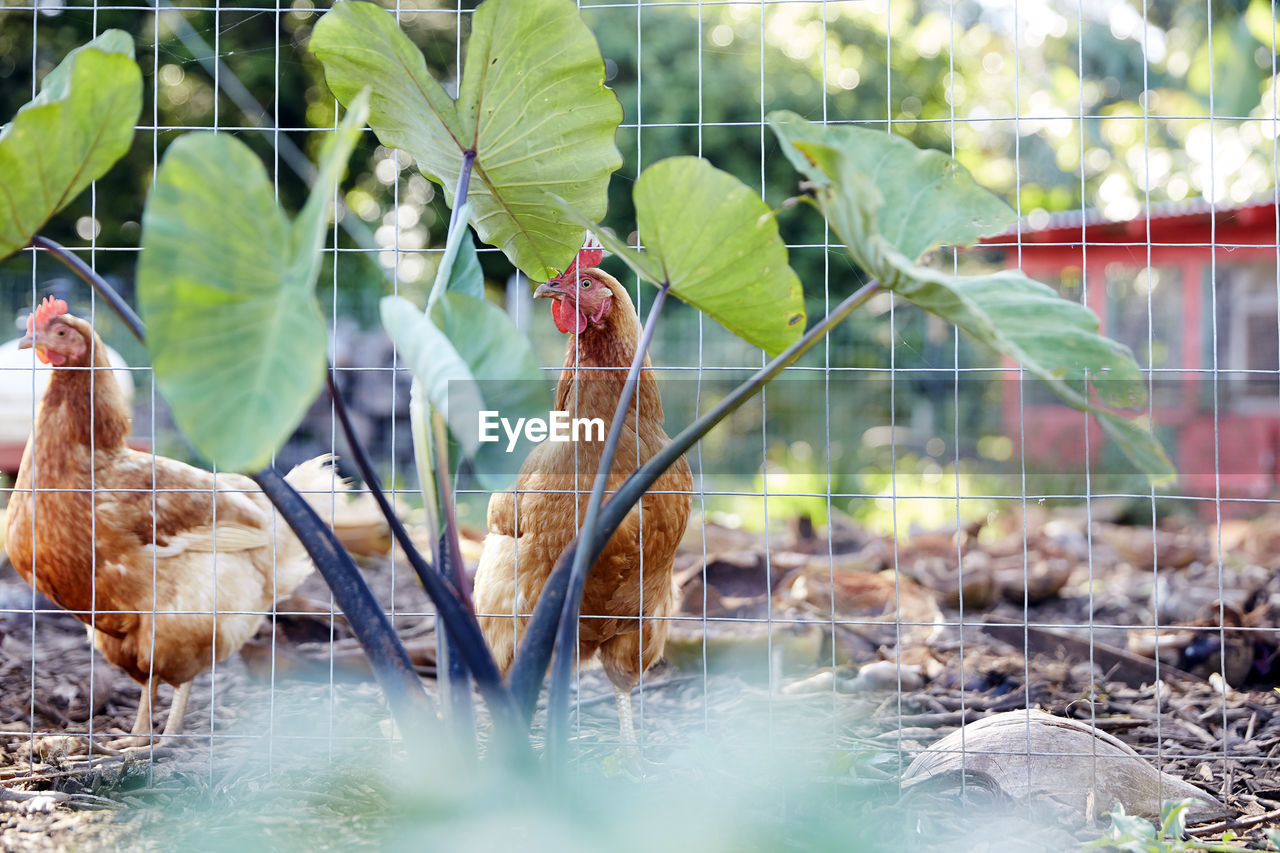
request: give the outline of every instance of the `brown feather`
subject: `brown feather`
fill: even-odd
[[[291,591],[313,568],[303,549],[251,479],[237,474],[214,474],[172,459],[131,450],[126,443],[132,417],[108,363],[105,346],[87,322],[66,314],[58,319],[75,327],[91,344],[82,358],[56,370],[40,403],[9,506],[6,548],[16,570],[29,583],[90,626],[94,642],[107,658],[143,684],[152,676],[178,686],[236,651],[255,631],[276,598]],[[326,489],[316,508],[329,504],[329,488],[343,486],[326,466],[321,474],[314,459],[289,475],[295,486]]]
[[[579,529],[604,442],[546,442],[537,446],[522,465],[515,491],[493,494],[488,511],[489,532],[475,579],[475,603],[484,632],[503,671],[512,664],[518,631],[522,630],[557,559]],[[692,475],[683,456],[660,479],[612,537],[587,580],[579,629],[581,658],[585,661],[597,652],[612,684],[628,691],[661,656],[667,636],[666,616],[675,608],[672,567],[676,546],[683,535],[690,511]],[[593,268],[582,273],[610,288],[613,304],[600,325],[589,325],[581,334],[570,337],[555,397],[557,410],[610,423],[638,343],[640,323],[627,292],[615,279]],[[629,407],[607,488],[612,492],[637,467],[670,441],[663,428],[663,412],[658,385],[650,370],[644,370],[638,384],[639,417],[635,402]]]

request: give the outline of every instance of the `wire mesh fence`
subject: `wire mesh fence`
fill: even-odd
[[[1018,268],[1097,313],[1104,332],[1135,352],[1152,405],[1144,416],[1180,472],[1176,484],[1157,490],[1089,416],[1056,402],[1015,366],[910,303],[880,294],[690,452],[692,516],[674,560],[675,599],[663,663],[642,673],[633,697],[639,750],[659,766],[695,738],[721,734],[750,709],[769,745],[804,727],[806,748],[830,756],[821,778],[877,780],[899,790],[913,758],[961,726],[1007,711],[1042,709],[1126,742],[1150,765],[1217,797],[1243,829],[1263,829],[1276,813],[1275,627],[1277,482],[1280,478],[1280,230],[1275,9],[1267,3],[1158,4],[987,0],[980,2],[658,0],[576,4],[595,37],[625,115],[616,140],[625,162],[610,185],[608,224],[626,239],[636,218],[630,189],[644,168],[670,155],[700,155],[744,182],[773,207],[811,318],[822,316],[867,280],[820,217],[794,215],[802,188],[767,126],[766,114],[788,108],[815,122],[877,128],[949,154],[1016,209],[1017,223],[970,250],[939,250],[931,265],[959,275]],[[0,10],[0,113],[10,118],[67,52],[110,27],[131,35],[145,84],[142,117],[126,159],[58,214],[43,232],[72,248],[132,302],[146,196],[168,145],[194,129],[233,134],[260,155],[284,209],[303,206],[322,138],[338,124],[339,108],[306,44],[327,3],[6,2]],[[334,378],[400,512],[426,537],[410,421],[411,374],[379,324],[379,299],[392,292],[422,303],[443,253],[449,214],[440,186],[365,130],[342,187],[320,278]],[[322,582],[314,577],[278,603],[240,653],[195,678],[188,733],[171,739],[199,749],[209,781],[227,772],[219,756],[240,742],[273,755],[292,742],[395,741],[378,699],[359,650]],[[127,730],[137,688],[92,655],[77,623],[6,570],[2,595],[5,760],[14,778],[56,769],[49,737],[82,735],[105,744]],[[57,295],[90,321],[130,376],[136,446],[195,462],[151,376],[147,352],[93,293],[42,250],[28,247],[0,264],[0,308],[15,319],[15,338],[44,295]],[[765,354],[690,306],[669,305],[651,350],[669,434],[696,418],[767,361]],[[424,675],[436,675],[434,610],[358,486],[332,500],[374,591]],[[1098,767],[1121,761],[1094,740],[1037,740],[1029,721],[1022,742],[962,731],[957,766],[1000,777],[985,761],[1012,752],[1029,759],[1005,774],[1042,793],[1068,784],[1063,756],[1086,756],[1092,796],[1112,796]],[[382,1],[455,96],[475,3]],[[566,340],[499,249],[479,247],[488,293],[530,338],[550,385],[559,377]],[[0,467],[15,474],[45,380],[16,342],[0,346]],[[573,704],[576,756],[589,765],[619,746],[607,679],[583,660]],[[283,469],[322,453],[350,457],[328,397],[320,397],[276,460]],[[468,566],[480,559],[490,492],[484,475],[516,473],[520,454],[505,472],[462,467],[455,489]],[[644,317],[655,292],[610,263]]]

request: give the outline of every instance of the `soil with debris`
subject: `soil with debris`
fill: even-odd
[[[1078,507],[996,516],[958,531],[919,532],[895,543],[837,518],[825,532],[802,519],[770,537],[694,519],[675,564],[682,597],[664,662],[647,674],[633,701],[647,776],[694,774],[680,755],[699,739],[720,737],[749,721],[763,742],[785,741],[796,755],[811,751],[810,772],[838,786],[863,792],[866,809],[898,804],[911,815],[914,849],[969,849],[962,840],[992,830],[992,818],[936,806],[959,798],[1002,800],[979,781],[902,790],[899,781],[912,758],[960,726],[1003,711],[1034,708],[1085,721],[1125,742],[1154,766],[1220,799],[1227,813],[1190,831],[1214,839],[1227,830],[1262,848],[1265,833],[1280,826],[1280,698],[1275,691],[1280,643],[1280,517],[1226,521],[1220,527],[1188,517],[1129,527],[1096,501],[1088,518]],[[81,624],[32,592],[6,564],[0,578],[0,841],[5,849],[112,849],[160,829],[167,841],[229,821],[258,839],[303,820],[315,823],[315,850],[367,845],[361,826],[386,813],[376,783],[346,780],[339,803],[322,778],[293,775],[284,785],[273,771],[303,746],[397,752],[385,709],[364,657],[316,576],[293,594],[245,649],[194,683],[183,736],[122,752],[111,745],[132,726],[139,686],[91,653]],[[405,563],[386,556],[364,559],[365,575],[435,695],[435,646],[433,610]],[[1044,803],[1022,802],[998,812],[1037,833],[1003,832],[1004,849],[1063,849],[1101,834],[1111,802],[1072,812]],[[597,666],[580,673],[572,725],[579,766],[608,766],[618,755],[618,723],[611,690]],[[227,806],[216,819],[193,807],[192,792]],[[157,707],[157,725],[168,706],[165,689]]]

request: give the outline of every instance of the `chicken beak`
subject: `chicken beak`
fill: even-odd
[[[563,293],[557,290],[553,282],[546,282],[539,285],[533,294],[533,298],[557,298],[563,296]]]
[[[29,332],[18,341],[18,349],[29,349],[34,347],[36,357],[42,364],[51,364],[50,359],[47,352],[37,339],[38,334]]]

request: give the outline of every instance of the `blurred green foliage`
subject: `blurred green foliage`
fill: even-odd
[[[976,784],[903,794],[898,781],[905,759],[896,742],[879,743],[856,726],[854,697],[825,695],[780,701],[737,678],[712,675],[704,698],[692,691],[675,701],[664,691],[650,693],[650,743],[631,755],[602,738],[575,740],[576,761],[557,778],[491,754],[479,763],[465,759],[449,740],[415,744],[411,750],[388,740],[344,687],[338,713],[319,695],[309,707],[277,712],[275,748],[258,744],[261,728],[240,737],[227,737],[208,758],[161,762],[153,780],[141,761],[101,773],[98,796],[122,795],[131,804],[114,818],[116,844],[209,851],[278,850],[488,851],[662,851],[697,853],[727,851],[829,850],[940,853],[962,850],[1070,850],[1079,827],[1060,827],[1038,814],[1033,803],[1015,803]],[[588,732],[615,722],[585,702],[578,715]],[[860,736],[832,747],[832,725]],[[283,714],[290,714],[286,740],[280,740]],[[254,724],[246,714],[236,733]]]

